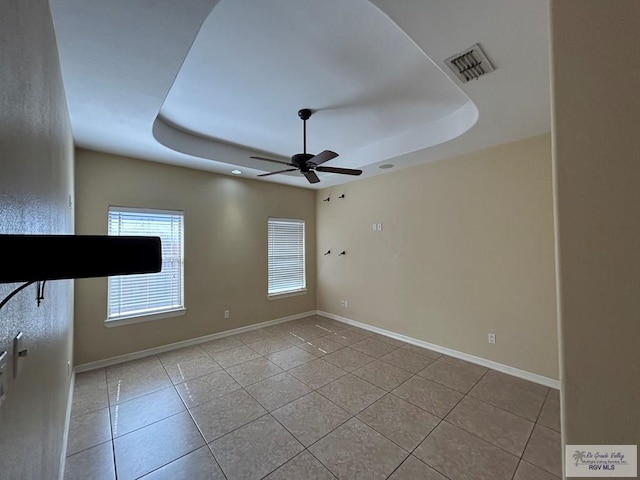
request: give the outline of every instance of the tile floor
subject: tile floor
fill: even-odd
[[[314,316],[76,375],[65,479],[197,479],[345,479],[436,480],[440,479],[551,480],[561,477],[558,391],[325,318]]]

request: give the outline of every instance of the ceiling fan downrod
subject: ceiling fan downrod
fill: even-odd
[[[298,115],[303,121],[303,152],[306,156],[307,153],[306,144],[306,121],[309,119],[313,112],[309,109],[302,109],[298,111]]]

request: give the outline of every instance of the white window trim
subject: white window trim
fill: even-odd
[[[184,239],[184,226],[185,218],[184,211],[180,210],[175,210],[148,208],[126,207],[115,205],[108,205],[107,214],[113,209],[119,211],[145,214],[146,213],[155,214],[176,215],[178,214],[182,216],[183,226],[182,235],[183,233],[182,246],[182,279],[181,284],[182,290],[181,294],[182,306],[152,313],[145,313],[134,315],[127,315],[111,318],[108,317],[109,308],[107,304],[107,317],[104,322],[105,327],[109,328],[141,323],[182,316],[186,314],[187,310],[185,306],[186,303],[184,289],[184,268],[185,262]],[[109,287],[107,287],[107,303],[109,302]]]
[[[280,299],[307,294],[306,261],[306,223],[305,219],[280,217],[270,217],[267,218],[267,243],[268,241],[268,230],[270,221],[279,221],[296,222],[303,225],[303,265],[302,263],[303,271],[303,277],[304,283],[303,287],[285,291],[269,293],[269,286],[267,280],[267,300],[273,300]]]
[[[152,314],[148,314],[115,318],[105,320],[105,326],[109,328],[141,323],[182,316],[186,314],[187,308],[182,308],[164,311]]]
[[[306,288],[298,290],[297,290],[280,293],[268,294],[267,298],[269,299],[267,300],[275,300],[283,298],[298,296],[306,294],[308,290]]]
[[[124,212],[139,213],[157,214],[172,215],[180,214],[184,217],[184,211],[182,210],[157,209],[153,208],[141,207],[140,208],[134,207],[127,207],[115,205],[109,205],[108,210],[112,209]]]

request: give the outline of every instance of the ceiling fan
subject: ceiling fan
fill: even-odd
[[[287,162],[256,156],[252,156],[249,158],[287,165],[287,166],[294,167],[278,171],[257,175],[261,177],[298,170],[305,176],[310,183],[314,184],[320,181],[315,171],[351,175],[356,176],[362,174],[362,170],[337,167],[321,166],[321,164],[339,156],[336,152],[325,150],[316,155],[307,153],[306,148],[306,122],[311,116],[313,112],[309,109],[302,109],[298,111],[298,115],[303,121],[303,153],[294,154],[291,158],[291,162]]]

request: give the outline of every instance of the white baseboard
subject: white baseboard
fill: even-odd
[[[357,321],[326,312],[318,310],[316,314],[322,316],[383,335],[411,344],[425,348],[495,370],[555,389],[560,389],[560,381],[493,361],[444,347],[407,336]]]
[[[75,372],[79,373],[106,367],[149,356],[203,343],[233,335],[274,325],[285,322],[299,319],[317,314],[315,310],[285,317],[233,329],[217,333],[173,343],[113,357],[76,366]]]
[[[63,480],[66,463],[66,458],[68,439],[71,417],[73,397],[74,392],[75,378],[75,370],[73,370],[71,375],[68,394],[64,428],[63,437],[63,443],[61,453],[59,472],[58,480]]]
[[[514,376],[555,389],[560,389],[560,381],[527,371],[438,345],[377,327],[327,312],[315,310],[255,324],[183,341],[130,353],[80,365],[76,367],[75,372],[79,373],[118,364],[137,359],[226,337],[232,335],[262,328],[314,315],[319,315],[399,340],[411,344],[425,348]]]

